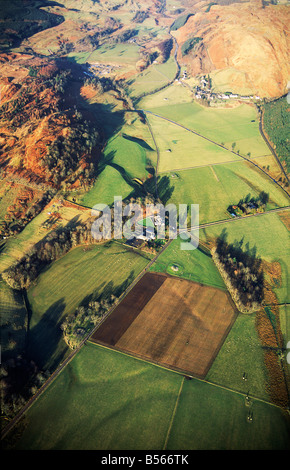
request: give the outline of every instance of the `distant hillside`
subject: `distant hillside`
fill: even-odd
[[[194,16],[189,17],[184,25],[178,29],[177,38],[181,47],[179,57],[181,63],[187,66],[188,70],[193,76],[202,73],[214,73],[216,89],[226,83],[229,90],[243,94],[243,90],[264,97],[278,97],[285,93],[290,74],[288,45],[286,33],[290,18],[290,12],[288,6],[280,4],[276,5],[258,0],[252,0],[246,3],[232,3],[228,5],[221,5],[221,1],[209,3],[195,12]],[[193,37],[199,37],[204,39],[185,55],[181,54],[182,46]],[[194,2],[191,6],[194,10]]]
[[[39,32],[60,24],[65,19],[60,15],[52,14],[39,8],[55,3],[44,0],[40,1],[34,0],[0,0],[0,51],[4,51],[12,47],[18,46],[22,40],[27,38]]]

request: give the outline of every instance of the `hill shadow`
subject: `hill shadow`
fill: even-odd
[[[63,297],[51,305],[40,318],[36,325],[29,329],[27,335],[27,357],[35,362],[40,370],[44,370],[48,368],[51,372],[58,366],[66,351],[66,346],[60,347],[60,342],[62,338],[62,331],[60,327],[63,319],[62,317],[66,306]]]

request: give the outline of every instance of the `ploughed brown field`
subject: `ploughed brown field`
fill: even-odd
[[[156,363],[200,377],[204,377],[218,352],[236,317],[236,311],[227,293],[215,288],[201,285],[197,283],[157,273],[146,273],[91,337],[92,341],[110,346]]]

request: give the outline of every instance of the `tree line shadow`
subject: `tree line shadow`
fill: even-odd
[[[66,356],[68,347],[62,340],[63,334],[61,328],[64,318],[64,314],[66,307],[65,297],[61,297],[53,303],[50,306],[41,316],[38,322],[32,327],[29,326],[27,334],[27,346],[26,355],[29,360],[33,360],[39,369],[43,371],[49,369],[51,374],[59,365]],[[94,301],[98,302],[102,300],[110,301],[112,297],[119,298],[124,291],[128,288],[135,278],[134,270],[131,270],[126,279],[116,286],[112,280],[107,283],[103,282],[91,293],[85,296],[82,300],[75,308],[75,310],[79,307],[87,307],[90,302]],[[34,315],[32,310],[31,315]]]

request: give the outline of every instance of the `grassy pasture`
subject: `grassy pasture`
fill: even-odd
[[[186,381],[178,374],[108,349],[88,343],[28,411],[25,418],[26,426],[23,433],[14,446],[14,450],[44,450],[49,449],[72,450],[124,450],[201,449],[289,449],[289,428],[281,411],[277,408],[257,400],[252,399],[253,422],[247,423],[248,408],[245,404],[245,397],[225,389],[197,380]]]
[[[180,240],[176,239],[171,242],[164,252],[160,255],[156,261],[150,268],[150,272],[162,272],[167,273],[203,284],[224,289],[225,289],[224,283],[211,258],[199,249],[189,251],[180,249]],[[178,271],[174,272],[171,267],[178,264],[179,268]]]
[[[4,281],[0,281],[0,287],[1,325],[1,351],[2,359],[7,359],[8,357],[15,356],[23,351],[25,345],[27,322],[27,314],[23,297],[21,293],[10,288]]]
[[[289,423],[279,408],[252,398],[250,407],[246,405],[244,396],[202,381],[192,380],[184,382],[176,412],[167,444],[167,449],[192,450],[282,450],[289,449]],[[249,423],[247,419],[249,410],[253,413],[253,421]]]
[[[114,196],[120,195],[124,198],[128,196],[134,189],[133,179],[137,178],[143,181],[148,177],[147,165],[154,165],[156,158],[156,154],[151,136],[147,128],[143,125],[139,123],[133,123],[133,125],[124,125],[121,132],[112,137],[109,141],[105,149],[100,166],[102,169],[93,186],[87,193],[77,201],[89,207],[99,203],[111,204],[114,200]]]
[[[241,157],[233,154],[227,150],[212,143],[174,124],[147,113],[147,118],[153,130],[158,148],[160,152],[160,159],[158,169],[158,173],[207,165],[211,164],[228,162],[241,160]]]
[[[130,194],[132,190],[132,188],[124,179],[118,170],[110,166],[106,166],[102,173],[98,177],[94,185],[85,195],[78,199],[78,202],[88,207],[92,207],[98,203],[102,203],[110,205],[114,202],[114,196],[118,196],[120,195],[124,198]]]
[[[255,108],[245,103],[233,108],[206,108],[193,101],[189,90],[181,86],[176,84],[166,89],[151,97],[149,96],[142,99],[138,106],[143,109],[148,110],[177,122],[197,132],[230,149],[233,142],[236,143],[235,151],[239,150],[241,154],[246,155],[249,151],[252,157],[264,155],[269,155],[269,150],[259,132],[259,121]],[[168,126],[167,121],[164,126]]]
[[[86,251],[81,247],[76,248],[55,262],[39,276],[36,284],[28,290],[28,297],[32,312],[32,316],[30,324],[29,343],[31,354],[44,366],[50,367],[58,357],[65,353],[66,347],[63,341],[60,326],[65,315],[72,313],[81,304],[95,298],[112,294],[119,296],[141,271],[145,267],[149,260],[115,242],[99,245],[93,245],[90,250]]]
[[[139,74],[136,78],[132,79],[128,82],[128,92],[132,97],[137,98],[143,94],[154,91],[170,82],[174,77],[176,73],[176,66],[173,58],[169,58],[164,64],[153,64],[148,68]]]
[[[106,44],[101,46],[90,54],[87,58],[87,61],[90,63],[96,62],[105,63],[109,63],[119,65],[124,65],[134,67],[139,58],[139,47],[134,44],[127,44]]]
[[[90,343],[87,344],[27,413],[28,425],[17,445],[17,449],[77,449],[82,450],[113,449],[162,449],[182,378],[177,374],[163,370],[144,362]]]
[[[255,198],[263,191],[269,193],[269,198],[268,209],[279,207],[283,207],[289,204],[289,200],[279,187],[275,185],[264,175],[258,170],[253,169],[247,162],[235,162],[222,165],[216,165],[174,172],[167,174],[170,179],[170,186],[172,193],[169,202],[176,204],[199,204],[199,211],[200,223],[206,223],[228,218],[227,208],[230,204],[234,204],[238,203],[240,199],[245,197],[249,194]]]
[[[215,238],[221,234],[224,228],[227,234],[227,239],[229,243],[237,241],[243,240],[243,245],[247,250],[247,246],[251,249],[255,248],[258,256],[269,262],[279,261],[282,271],[282,278],[281,285],[277,286],[274,290],[280,302],[289,302],[289,234],[287,229],[281,220],[278,214],[272,213],[257,217],[247,218],[230,223],[226,223],[220,226],[212,226],[200,230],[200,238],[203,240]]]
[[[255,315],[239,315],[227,337],[206,378],[211,382],[228,387],[239,392],[245,393],[250,390],[250,395],[263,399],[269,400],[269,396],[266,390],[268,379],[267,371],[264,362],[264,353],[257,332],[255,325]],[[247,381],[242,380],[244,371],[247,375]]]

